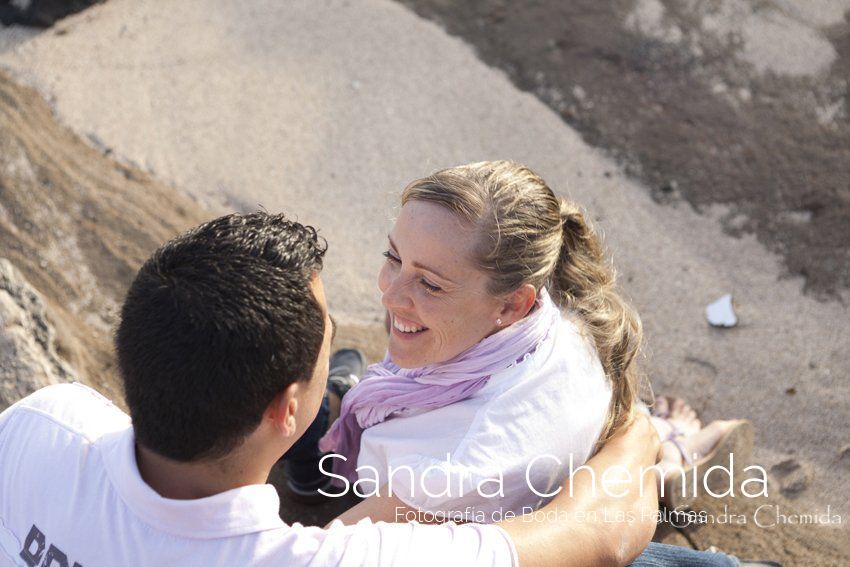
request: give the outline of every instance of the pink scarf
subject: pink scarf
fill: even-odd
[[[369,366],[361,381],[346,394],[342,401],[339,418],[318,444],[321,451],[342,454],[347,460],[334,459],[334,472],[353,481],[357,480],[356,468],[362,434],[365,429],[394,417],[402,410],[432,410],[467,399],[484,387],[492,375],[515,364],[537,348],[560,319],[560,313],[544,288],[538,294],[537,309],[523,319],[483,340],[450,360],[413,369],[400,369],[387,356],[382,362]]]

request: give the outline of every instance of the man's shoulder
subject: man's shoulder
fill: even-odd
[[[109,400],[91,388],[79,383],[72,383],[47,386],[22,399],[4,412],[0,424],[21,419],[34,419],[48,422],[87,438],[93,440],[108,432],[126,428],[130,423],[130,418]]]

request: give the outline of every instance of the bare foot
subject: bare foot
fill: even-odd
[[[662,458],[659,465],[664,472],[664,479],[668,478],[674,474],[679,475],[686,464],[683,452],[695,463],[712,451],[726,434],[736,425],[737,421],[733,420],[717,420],[692,435],[676,437],[677,444],[671,440],[663,441],[662,446]]]
[[[660,396],[656,399],[651,420],[662,441],[668,439],[673,432],[686,437],[696,434],[701,429],[702,425],[694,409],[682,399]]]

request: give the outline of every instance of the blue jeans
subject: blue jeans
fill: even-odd
[[[657,543],[650,543],[641,555],[630,565],[634,567],[663,567],[676,566],[699,567],[737,567],[741,564],[735,557],[718,552],[705,552],[683,547]]]

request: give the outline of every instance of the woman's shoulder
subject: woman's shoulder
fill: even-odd
[[[575,348],[579,348],[593,356],[598,358],[593,339],[587,324],[578,313],[572,310],[562,310],[561,317],[558,327],[556,331],[556,335],[561,342]]]
[[[592,397],[604,405],[610,400],[610,386],[592,339],[578,315],[568,311],[561,318],[558,324],[533,352],[527,354],[506,369],[493,375],[487,385],[475,395],[480,406],[480,413],[510,414],[516,412],[522,413],[530,406],[558,413],[575,405],[588,402]],[[539,411],[529,417],[544,420],[547,416],[538,417]]]
[[[573,311],[567,311],[562,314],[558,327],[554,331],[554,339],[544,361],[552,367],[561,369],[566,376],[578,378],[585,382],[591,381],[607,383],[607,379],[592,336],[585,323],[578,314]]]

